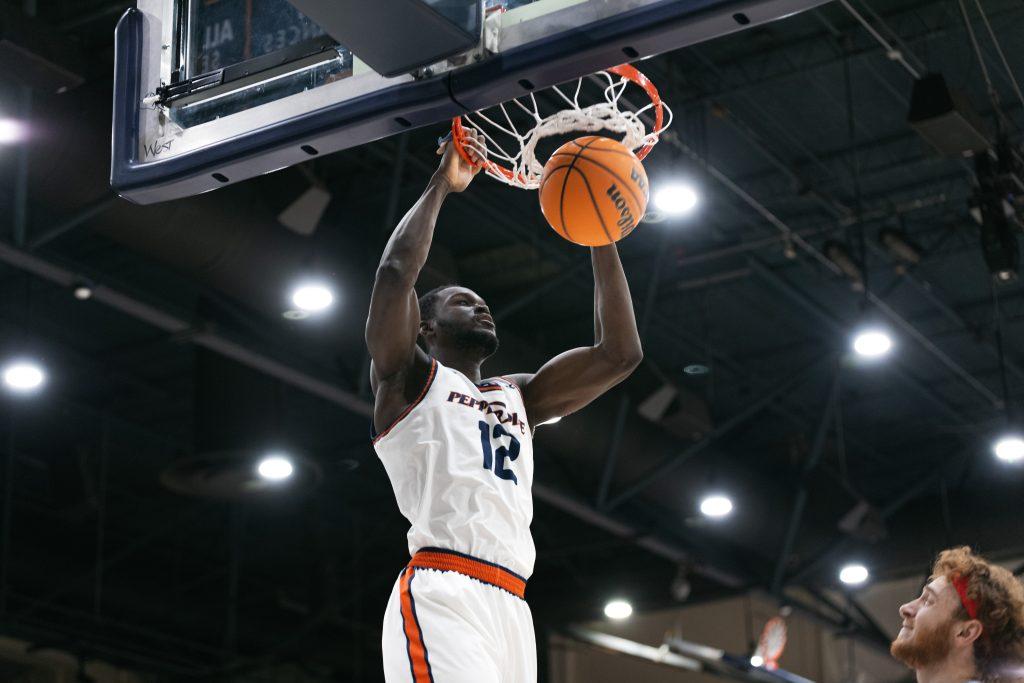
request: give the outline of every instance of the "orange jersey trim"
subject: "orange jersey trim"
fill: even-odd
[[[372,439],[372,443],[375,444],[390,432],[423,400],[430,388],[435,378],[437,371],[437,360],[432,358],[431,367],[427,381],[421,392],[415,401],[406,407],[400,415],[382,432]]]
[[[453,551],[435,548],[428,548],[418,551],[412,558],[408,567],[444,571],[451,571],[462,574],[506,591],[521,599],[525,599],[526,579],[499,565],[481,560]]]
[[[404,631],[407,641],[407,651],[409,659],[413,683],[434,683],[425,643],[420,625],[416,614],[415,603],[411,590],[411,586],[415,573],[415,568],[408,567],[403,572],[400,585],[400,597],[401,613]]]
[[[514,381],[505,376],[499,376],[504,380],[510,384],[516,391],[519,394],[520,398],[523,402],[525,409],[525,398],[523,395],[521,387]]]

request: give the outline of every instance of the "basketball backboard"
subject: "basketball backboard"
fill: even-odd
[[[368,17],[368,4],[351,1],[283,0],[141,0],[121,18],[116,31],[115,84],[111,184],[123,196],[139,203],[152,203],[196,194],[420,126],[434,124],[599,70],[699,42],[773,20],[827,2],[823,0],[532,0],[382,0],[374,0],[375,11],[410,17],[402,28]],[[371,41],[349,29],[349,34],[380,69],[414,65],[418,54],[445,57],[387,77],[381,76],[295,7],[303,7],[338,34],[349,26],[376,28]],[[409,53],[407,37],[417,30],[438,39]],[[419,4],[417,12],[393,13]],[[384,48],[391,39],[395,58]]]

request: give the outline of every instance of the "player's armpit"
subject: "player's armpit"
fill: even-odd
[[[620,358],[611,356],[600,345],[571,349],[551,359],[534,374],[525,373],[508,376],[521,390],[530,423],[535,426],[553,418],[565,416],[581,409],[628,377],[640,363],[640,358]]]

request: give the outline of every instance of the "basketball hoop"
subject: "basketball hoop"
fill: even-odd
[[[537,146],[543,139],[561,135],[607,131],[622,136],[620,141],[640,159],[646,157],[664,130],[671,124],[672,112],[662,101],[654,84],[635,67],[625,63],[578,79],[568,96],[572,83],[555,86],[542,93],[532,93],[486,109],[454,118],[452,124],[452,137],[457,150],[463,159],[480,167],[491,177],[521,189],[538,189],[545,165],[537,159]],[[637,86],[651,102],[634,110],[629,108],[623,96],[631,85]],[[543,116],[537,96],[545,94],[561,108]],[[653,126],[649,131],[641,118],[644,114],[654,117]],[[470,137],[469,130],[478,133],[476,140]],[[470,160],[470,150],[477,157],[477,161]],[[583,91],[586,83],[596,84]]]

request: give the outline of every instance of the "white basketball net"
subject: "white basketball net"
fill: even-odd
[[[461,116],[462,126],[481,135],[477,140],[466,136],[464,146],[486,161],[482,164],[485,172],[493,178],[522,189],[536,189],[540,186],[544,165],[536,157],[537,144],[545,138],[573,133],[591,133],[607,131],[620,135],[622,144],[633,151],[656,143],[660,134],[671,124],[672,112],[664,103],[649,102],[646,106],[635,108],[622,97],[633,80],[601,70],[594,75],[580,78],[571,97],[558,85],[550,89],[569,107],[543,117],[535,93],[503,103],[494,107]],[[603,101],[584,106],[580,102],[581,90],[588,79],[602,86]],[[648,130],[641,117],[659,105],[665,113],[661,128]],[[526,119],[517,126],[509,109],[521,119],[526,115]],[[636,88],[637,93],[643,94],[643,90]]]

